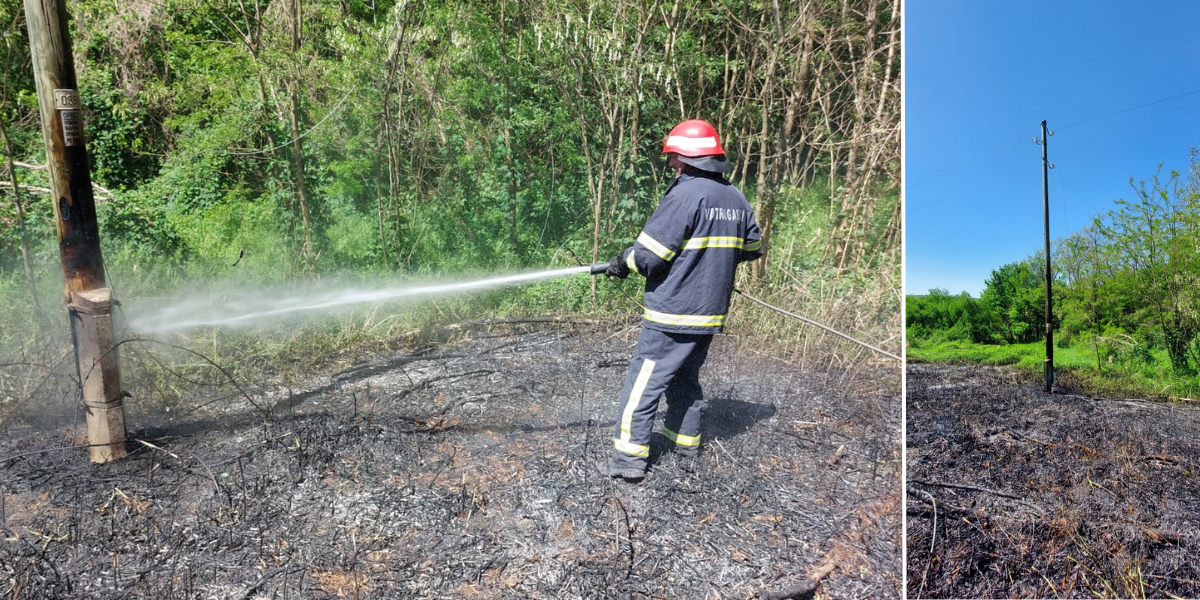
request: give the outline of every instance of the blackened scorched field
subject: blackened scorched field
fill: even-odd
[[[907,590],[909,598],[1200,597],[1200,476],[1200,407],[1142,400],[1087,397],[1066,390],[1044,393],[1042,382],[1003,368],[917,364],[907,367]]]
[[[710,403],[705,415],[705,448],[696,460],[663,454],[640,485],[608,480],[595,468],[608,454],[617,398],[638,328],[611,331],[544,324],[471,329],[458,339],[415,349],[356,357],[291,389],[260,382],[247,387],[247,395],[211,392],[169,412],[127,399],[132,455],[114,464],[93,467],[82,450],[43,451],[77,442],[73,410],[49,419],[42,413],[70,401],[37,398],[21,403],[28,416],[39,405],[38,420],[9,414],[0,447],[3,539],[0,543],[0,596],[19,598],[719,598],[781,597],[800,588],[810,575],[827,573],[814,593],[819,598],[894,598],[900,596],[900,410],[898,369],[887,363],[790,365],[759,353],[753,340],[718,337],[702,378]]]

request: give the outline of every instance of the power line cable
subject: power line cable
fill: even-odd
[[[1200,93],[1200,88],[1158,100],[1099,116],[1056,128],[1057,131],[1103,119],[1135,110],[1187,96]]]
[[[905,183],[905,189],[912,188],[949,174],[987,159],[1014,149],[1025,143],[1025,139],[1021,141],[995,151],[989,154],[965,161],[940,169],[931,172]],[[1055,132],[1069,128],[1089,123],[1154,105],[1180,98],[1200,93],[1200,88],[1190,91],[1123,109],[1055,128]]]
[[[985,184],[985,185],[963,192],[946,197],[936,201],[913,208],[907,210],[909,213],[918,211],[943,202],[956,198],[967,195],[992,186],[994,184]]]
[[[318,123],[295,138],[271,148],[251,151],[232,151],[227,154],[242,156],[254,155],[268,153],[292,144],[296,141],[303,139],[310,133],[318,128],[327,120],[337,112],[349,97],[357,88],[359,84],[357,82],[328,113]]]
[[[1004,153],[1010,151],[1028,142],[1025,138],[1011,145],[997,150],[989,154],[965,161],[952,166],[943,168],[929,173],[921,177],[916,178],[911,182],[906,184],[906,189],[918,186],[984,160]]]

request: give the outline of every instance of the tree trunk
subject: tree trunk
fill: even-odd
[[[755,193],[756,199],[755,210],[761,230],[762,238],[762,257],[752,263],[752,272],[755,277],[761,278],[765,276],[769,254],[769,240],[772,227],[774,208],[773,190],[768,182],[768,172],[771,168],[769,153],[770,143],[770,125],[769,116],[772,105],[769,91],[764,91],[762,101],[762,108],[759,137],[759,161]],[[768,71],[768,80],[773,74],[774,60]]]
[[[383,263],[389,262],[387,228],[398,202],[399,173],[398,164],[399,144],[398,139],[398,114],[394,117],[392,112],[391,101],[392,90],[399,61],[399,56],[408,23],[405,17],[389,51],[388,57],[385,62],[386,72],[383,88],[380,116],[382,124],[383,142],[388,180],[387,199],[386,205],[382,194],[377,193],[377,227]],[[397,95],[402,103],[402,89]]]
[[[303,250],[303,257],[306,265],[310,270],[313,266],[313,244],[312,227],[309,206],[309,199],[305,181],[303,151],[300,136],[299,122],[300,118],[297,94],[294,88],[290,92],[290,106],[293,155],[293,161],[295,172],[296,191],[302,219],[304,241]]]
[[[15,166],[13,160],[14,148],[7,134],[7,126],[0,119],[0,133],[5,149],[5,156],[17,214],[17,228],[19,232],[20,244],[20,250],[24,275],[30,292],[32,305],[38,317],[36,321],[40,330],[44,315],[39,301],[35,274],[31,264],[30,249],[24,207],[20,193],[20,186],[15,173]]]
[[[796,136],[797,122],[797,115],[801,109],[800,105],[808,91],[807,86],[810,70],[810,59],[814,41],[813,32],[810,28],[806,33],[801,52],[798,58],[799,63],[794,80],[795,85],[787,105],[782,129],[776,143],[776,154],[781,160],[787,150],[788,146]],[[804,147],[795,153],[792,172],[796,172],[795,165],[802,163],[805,157]],[[792,174],[792,185],[799,185],[800,183],[796,176]],[[783,177],[782,167],[776,176]]]
[[[314,258],[312,226],[310,212],[310,202],[305,181],[304,162],[300,125],[302,118],[300,111],[298,96],[298,89],[301,83],[301,75],[297,63],[289,93],[294,172],[297,197],[301,214],[304,238],[302,256],[306,267],[310,270],[314,267]],[[301,44],[302,19],[301,0],[293,0],[292,9],[292,47],[293,59],[298,61]]]
[[[855,91],[853,105],[854,123],[849,142],[849,153],[841,213],[848,213],[845,218],[839,219],[831,234],[831,241],[834,247],[833,263],[840,269],[845,269],[864,253],[865,230],[872,214],[873,200],[868,192],[873,182],[872,151],[868,141],[874,139],[869,130],[874,124],[867,106],[867,100],[872,82],[871,73],[877,46],[878,16],[878,2],[873,1],[868,4],[866,19],[867,30],[865,38],[866,48],[861,57],[853,62],[852,79]],[[886,82],[880,93],[886,95]],[[869,156],[865,159],[860,157],[865,153]]]
[[[755,210],[761,230],[762,240],[762,257],[752,263],[752,272],[755,277],[762,278],[766,276],[769,259],[770,237],[772,231],[776,188],[773,183],[778,181],[778,177],[770,172],[778,165],[773,165],[769,153],[771,146],[770,116],[774,103],[774,75],[778,62],[781,46],[775,44],[770,50],[766,72],[760,92],[761,109],[758,153],[760,160],[756,181],[756,205]],[[780,18],[778,0],[773,1],[774,28],[777,39],[782,43],[783,33]],[[782,160],[782,153],[777,153],[776,161]]]
[[[580,114],[580,139],[586,163],[587,181],[588,187],[592,200],[592,219],[593,223],[592,232],[592,245],[591,260],[594,264],[599,261],[600,221],[601,213],[601,198],[596,177],[594,173],[594,162],[588,142],[588,133],[585,121],[582,114]],[[597,297],[597,291],[596,278],[592,277],[590,285],[593,308],[596,309]]]
[[[503,110],[501,111],[502,133],[505,146],[505,160],[506,198],[509,206],[511,221],[509,228],[509,245],[514,253],[518,251],[519,238],[520,210],[517,199],[516,176],[514,172],[513,153],[511,135],[512,109],[511,86],[507,54],[506,25],[506,16],[507,0],[501,0],[499,23],[499,37],[498,41],[501,61],[501,77],[503,92]]]

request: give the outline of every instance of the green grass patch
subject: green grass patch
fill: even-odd
[[[940,362],[966,364],[1001,365],[1014,365],[1020,368],[1041,369],[1044,361],[1045,353],[1045,343],[1001,345],[986,345],[957,340],[938,342],[924,342],[910,341],[907,356],[910,361],[921,362]],[[1063,347],[1055,346],[1054,354],[1056,368],[1079,368],[1096,367],[1095,353],[1091,349],[1077,346]]]
[[[1088,344],[1077,344],[1069,346],[1054,346],[1056,385],[1091,395],[1152,398],[1173,401],[1200,400],[1200,375],[1174,373],[1164,350],[1155,349],[1138,358],[1104,356],[1098,362],[1096,351]],[[912,362],[934,362],[958,364],[1009,365],[1032,374],[1040,374],[1044,368],[1045,342],[1005,345],[986,345],[960,341],[937,341],[909,339],[906,358]]]

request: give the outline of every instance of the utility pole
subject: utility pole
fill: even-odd
[[[1052,278],[1051,267],[1048,188],[1048,170],[1050,166],[1048,159],[1048,139],[1047,124],[1044,119],[1041,123],[1042,135],[1041,140],[1042,152],[1043,178],[1044,237],[1045,265],[1045,337],[1046,349],[1045,368],[1045,389],[1046,393],[1051,393],[1054,376],[1052,318]]]
[[[111,290],[106,284],[84,135],[80,97],[77,88],[65,0],[24,0],[32,60],[49,171],[50,184],[65,285],[87,425],[89,454],[92,462],[102,463],[124,457],[126,437],[121,386],[111,318]]]

